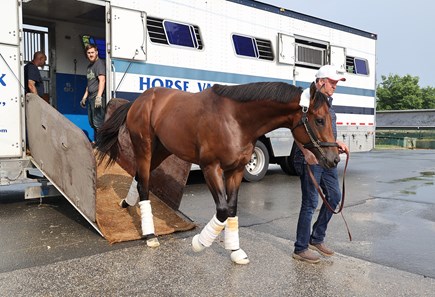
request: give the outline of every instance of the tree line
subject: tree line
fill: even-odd
[[[419,85],[419,77],[416,76],[406,75],[402,77],[398,75],[391,75],[387,76],[381,75],[382,82],[378,84],[376,91],[377,101],[377,110],[399,110],[422,109],[435,109],[435,88],[430,86],[422,88]]]

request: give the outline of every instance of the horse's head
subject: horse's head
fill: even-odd
[[[336,166],[340,160],[336,141],[333,133],[331,117],[329,111],[329,105],[327,96],[316,90],[316,86],[313,82],[310,87],[310,101],[309,108],[302,108],[293,120],[296,124],[292,131],[294,138],[306,148],[310,150],[316,157],[322,167],[327,168],[331,168]]]

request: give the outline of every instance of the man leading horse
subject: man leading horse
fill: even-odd
[[[294,252],[292,256],[294,259],[312,263],[317,263],[321,260],[317,253],[330,258],[335,252],[325,245],[324,241],[328,224],[333,214],[324,203],[322,205],[318,217],[311,230],[311,225],[312,217],[317,206],[319,194],[315,185],[311,179],[307,166],[309,166],[317,183],[321,187],[325,197],[334,210],[339,203],[341,198],[341,193],[338,180],[337,167],[325,168],[319,165],[316,158],[311,151],[305,149],[302,145],[298,144],[295,156],[295,168],[300,178],[301,182],[302,200],[297,227],[297,231]],[[333,65],[325,65],[320,68],[315,75],[316,80],[312,83],[316,89],[326,95],[328,99],[330,107],[329,111],[331,116],[333,132],[335,139],[337,138],[336,119],[336,115],[332,105],[332,97],[339,81],[347,81],[337,70]],[[349,149],[342,141],[336,141],[340,152],[348,153]]]

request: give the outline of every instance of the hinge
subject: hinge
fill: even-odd
[[[111,19],[111,15],[109,10],[107,13],[107,20],[106,18],[107,23],[109,23],[110,25]]]

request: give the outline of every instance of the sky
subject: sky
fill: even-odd
[[[419,87],[435,87],[435,1],[427,0],[417,0],[409,1],[399,0],[395,1],[377,0],[354,1],[350,0],[330,0],[326,1],[312,0],[259,0],[262,2],[352,27],[378,35],[376,47],[376,68],[377,85],[381,82],[381,76],[396,75],[402,76],[409,75],[419,77]]]

